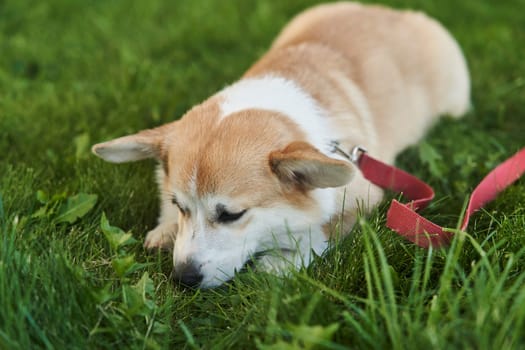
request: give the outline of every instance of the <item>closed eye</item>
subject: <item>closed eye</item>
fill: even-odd
[[[244,215],[247,210],[246,209],[239,212],[232,213],[227,211],[223,209],[224,210],[219,211],[219,216],[218,214],[217,221],[220,223],[231,223],[238,220],[239,219]]]
[[[179,211],[180,209],[181,214],[186,215],[188,212],[188,210],[182,207],[175,196],[174,195],[171,199],[172,204],[173,204],[178,207]]]

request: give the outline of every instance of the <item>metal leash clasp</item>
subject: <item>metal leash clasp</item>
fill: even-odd
[[[350,156],[351,154],[351,159],[350,157],[351,162],[357,165],[362,155],[367,152],[367,149],[361,146],[358,145],[353,147]]]
[[[367,152],[366,148],[363,147],[358,145],[353,147],[349,154],[348,153],[340,148],[340,142],[334,140],[330,142],[330,145],[332,149],[332,153],[336,153],[344,157],[354,164],[358,165],[359,160],[362,155],[362,154]]]

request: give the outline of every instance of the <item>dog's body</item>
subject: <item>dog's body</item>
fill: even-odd
[[[281,271],[286,260],[297,266],[310,263],[311,251],[320,254],[326,249],[332,226],[343,214],[344,230],[348,231],[353,223],[358,206],[366,210],[381,201],[382,191],[367,182],[349,162],[331,151],[330,141],[337,141],[344,150],[360,144],[373,156],[391,164],[401,150],[419,140],[439,115],[461,116],[470,106],[470,85],[466,63],[456,42],[438,23],[421,14],[353,3],[338,3],[318,6],[299,15],[281,33],[269,51],[240,80],[192,109],[180,121],[94,146],[94,152],[109,161],[120,162],[156,157],[161,163],[158,172],[162,203],[158,227],[148,233],[145,244],[146,248],[173,247],[175,272],[185,283],[205,287],[215,286],[228,279],[254,255],[259,256],[262,268]],[[271,254],[271,250],[279,250],[283,256]]]

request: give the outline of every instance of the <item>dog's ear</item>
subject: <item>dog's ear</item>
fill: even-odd
[[[336,187],[342,186],[349,183],[354,173],[354,167],[350,162],[334,159],[325,155],[311,145],[305,142],[293,142],[282,150],[270,153],[269,159],[271,169],[278,177],[285,184],[298,186],[305,189]]]
[[[92,147],[92,152],[98,156],[109,162],[120,163],[140,160],[150,158],[162,159],[163,142],[167,129],[167,125],[165,125],[154,129],[144,130],[136,134],[122,137],[102,143],[97,144]]]

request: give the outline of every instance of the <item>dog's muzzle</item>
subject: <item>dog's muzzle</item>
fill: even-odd
[[[191,288],[195,288],[199,286],[203,279],[203,275],[200,271],[200,267],[193,262],[189,261],[177,265],[174,268],[171,276],[175,283]]]

